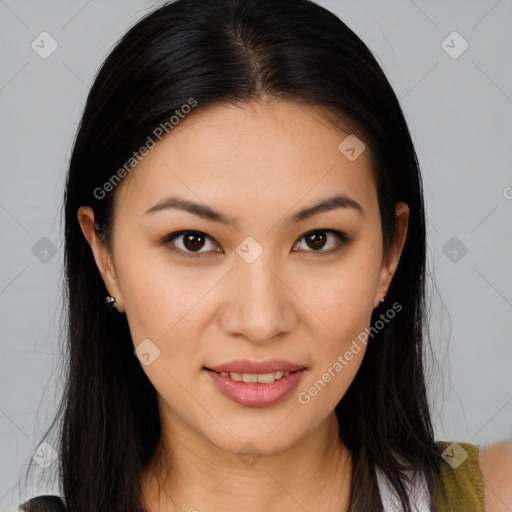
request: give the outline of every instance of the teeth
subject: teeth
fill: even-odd
[[[258,374],[242,374],[241,376],[243,381],[246,383],[254,383],[258,382]]]
[[[278,372],[262,374],[250,374],[246,373],[242,374],[234,372],[220,372],[223,377],[229,377],[233,380],[238,382],[253,383],[263,383],[268,384],[280,379],[289,375],[290,373],[289,371],[285,372],[278,371]]]

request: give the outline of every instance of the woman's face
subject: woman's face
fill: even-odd
[[[111,256],[99,242],[92,231],[92,209],[82,206],[78,217],[110,294],[116,298],[119,310],[126,313],[132,338],[143,368],[158,393],[161,414],[171,427],[198,434],[223,450],[236,453],[249,441],[262,453],[277,453],[302,439],[328,418],[356,375],[365,352],[364,335],[374,309],[386,293],[399,258],[406,231],[408,207],[398,203],[400,237],[394,251],[384,258],[376,188],[370,171],[368,150],[352,152],[349,138],[340,151],[339,144],[349,135],[336,130],[303,106],[287,102],[253,103],[242,108],[224,104],[189,116],[151,150],[117,188]],[[286,361],[273,367],[236,366],[235,360],[263,363],[272,360]],[[346,196],[309,215],[298,213],[336,196]],[[171,197],[196,205],[188,210],[164,204]],[[304,369],[283,377],[275,372],[290,365]],[[241,383],[228,370],[246,374],[245,380],[275,381]],[[227,364],[228,377],[207,369]],[[172,239],[168,235],[181,231],[187,232]],[[338,240],[337,231],[348,237]],[[392,306],[384,302],[383,313]]]

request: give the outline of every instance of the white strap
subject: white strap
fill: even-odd
[[[415,512],[431,512],[430,498],[423,473],[421,473],[420,478],[411,486],[408,482],[404,482],[405,485],[411,500],[412,507]],[[400,502],[389,482],[382,472],[377,467],[377,477],[381,499],[383,506],[384,512],[400,512],[401,510]]]

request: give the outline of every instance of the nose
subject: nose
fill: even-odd
[[[296,298],[288,286],[283,272],[266,258],[263,253],[257,260],[249,264],[241,258],[236,258],[228,279],[224,282],[224,301],[219,313],[219,319],[222,329],[229,335],[247,339],[253,343],[261,344],[272,340],[293,330],[297,321],[297,317],[294,310]]]

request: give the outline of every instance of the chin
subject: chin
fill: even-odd
[[[298,442],[309,433],[306,431],[296,431],[287,426],[285,421],[276,418],[271,424],[267,421],[261,423],[253,420],[246,422],[240,422],[227,428],[229,434],[220,427],[216,428],[214,432],[211,430],[202,433],[211,443],[221,450],[239,456],[249,455],[251,456],[274,455],[283,452]],[[294,421],[294,426],[301,423]]]

